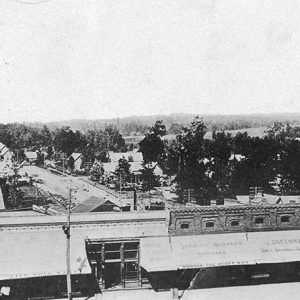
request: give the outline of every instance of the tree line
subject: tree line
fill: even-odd
[[[265,137],[251,137],[246,133],[239,133],[234,136],[224,131],[213,131],[212,139],[206,139],[205,135],[208,130],[202,118],[196,117],[188,127],[182,127],[175,141],[169,144],[160,138],[167,133],[162,121],[157,121],[140,143],[140,149],[143,153],[145,162],[150,161],[157,162],[167,174],[174,177],[174,181],[177,185],[177,191],[182,202],[186,190],[191,189],[195,191],[198,204],[209,204],[212,199],[222,204],[226,197],[232,198],[238,195],[248,195],[250,187],[262,187],[265,192],[274,193],[274,180],[277,179],[277,188],[281,194],[298,194],[300,190],[300,143],[298,139],[300,135],[300,128],[287,123],[277,122],[267,128]]]
[[[21,159],[24,154],[24,150],[31,151],[37,151],[39,154],[41,150],[46,150],[48,158],[52,158],[55,152],[65,153],[68,157],[74,152],[81,152],[86,161],[93,161],[97,157],[105,159],[107,151],[112,151],[121,152],[127,150],[124,139],[115,126],[111,125],[106,126],[103,130],[88,130],[87,132],[83,133],[77,130],[72,130],[70,127],[66,126],[53,130],[51,130],[45,125],[41,127],[36,127],[15,123],[9,124],[0,124],[0,141],[10,149]]]

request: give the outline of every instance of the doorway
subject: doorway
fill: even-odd
[[[112,262],[108,263],[105,263],[104,274],[105,289],[113,288],[121,285],[121,263],[119,262]]]

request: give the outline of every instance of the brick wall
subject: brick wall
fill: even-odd
[[[170,212],[169,234],[172,236],[183,235],[235,232],[277,230],[300,229],[300,206],[296,205],[279,205],[257,206],[251,206],[207,206],[195,209],[174,210]]]

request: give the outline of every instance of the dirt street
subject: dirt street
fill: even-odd
[[[108,194],[104,191],[88,183],[84,182],[78,177],[69,176],[69,175],[62,176],[51,173],[49,170],[40,168],[35,166],[24,166],[22,171],[27,173],[28,175],[35,176],[43,180],[43,183],[37,183],[37,186],[41,189],[52,194],[57,194],[65,198],[68,198],[69,190],[71,188],[73,189],[72,196],[73,196],[72,201],[76,204],[82,203],[83,201],[92,196],[100,196],[105,197],[116,203],[118,199]]]

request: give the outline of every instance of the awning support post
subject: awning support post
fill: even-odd
[[[174,300],[178,300],[179,299],[178,288],[176,287],[172,288],[171,289],[171,299]]]

